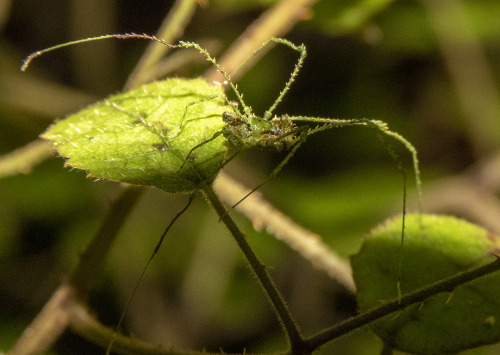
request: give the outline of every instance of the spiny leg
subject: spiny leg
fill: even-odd
[[[206,98],[196,101],[192,102],[187,105],[186,105],[183,116],[180,123],[178,132],[172,136],[169,136],[169,138],[174,138],[178,136],[181,132],[184,124],[186,121],[190,121],[188,120],[190,119],[186,120],[186,118],[187,112],[189,107],[196,104],[211,100],[220,96],[216,94],[213,94]]]
[[[384,135],[391,137],[404,145],[407,150],[411,153],[412,157],[415,180],[418,197],[418,204],[419,214],[421,211],[421,199],[422,193],[419,164],[416,148],[405,138],[396,132],[391,131],[385,122],[377,120],[365,119],[336,119],[302,116],[291,116],[288,118],[292,121],[318,123],[324,123],[325,125],[316,127],[316,128],[310,130],[308,135],[311,135],[315,133],[333,128],[361,125],[376,129]]]
[[[272,38],[271,41],[285,45],[300,53],[299,59],[298,60],[291,75],[284,88],[280,93],[278,97],[270,108],[266,111],[264,115],[264,119],[270,119],[277,105],[281,102],[283,98],[289,90],[300,70],[307,54],[306,47],[302,44],[298,46],[287,40],[279,38]]]
[[[305,46],[302,44],[298,46],[285,39],[274,37],[267,41],[236,69],[235,72],[239,70],[256,54],[272,42],[285,45],[300,53],[300,55],[292,73],[284,88],[280,93],[278,97],[270,108],[264,114],[263,119],[270,120],[273,113],[276,107],[282,100],[290,88],[301,68],[307,53]],[[196,43],[190,42],[184,42],[180,41],[179,47],[187,48],[191,47],[196,49],[201,53],[215,66],[232,88],[238,100],[242,106],[244,113],[248,116],[252,114],[251,110],[244,102],[242,96],[238,91],[236,85],[233,84],[231,80],[231,76],[221,68],[213,57],[203,48]],[[232,104],[234,110],[238,112],[237,108]]]
[[[241,95],[238,91],[235,85],[231,82],[230,77],[220,66],[207,50],[203,48],[197,43],[180,41],[178,45],[174,45],[166,42],[160,38],[152,35],[131,33],[124,34],[113,34],[93,37],[72,41],[57,45],[38,51],[31,53],[23,62],[21,68],[22,72],[26,70],[34,59],[44,54],[58,49],[77,44],[106,39],[116,38],[117,39],[129,39],[134,38],[151,40],[171,48],[194,48],[204,55],[208,61],[212,63],[223,76],[232,88],[244,110],[249,112],[250,110],[245,104]],[[232,106],[234,111],[239,112],[237,106],[230,102],[227,103]]]
[[[284,45],[300,53],[299,59],[295,65],[294,69],[284,88],[280,93],[278,97],[273,104],[264,114],[263,119],[270,120],[273,113],[276,107],[282,100],[285,95],[289,90],[300,70],[307,54],[306,47],[302,44],[298,46],[291,42],[285,39],[273,37],[261,45],[253,54],[237,67],[233,74],[237,72],[249,62],[256,54],[262,50],[272,42]]]
[[[232,82],[230,76],[217,62],[215,58],[211,56],[207,50],[203,48],[197,43],[191,42],[180,41],[178,45],[174,45],[166,42],[160,38],[153,35],[130,33],[124,34],[113,34],[87,38],[68,42],[47,48],[43,50],[37,51],[29,55],[24,61],[21,70],[25,71],[34,59],[48,52],[76,44],[84,43],[94,41],[113,38],[122,39],[129,39],[134,38],[145,39],[157,42],[171,48],[194,48],[204,55],[209,62],[220,72],[231,87],[234,92],[246,115],[252,115],[251,109],[245,103],[242,96],[237,89],[236,85]],[[298,46],[287,40],[273,37],[269,41],[265,42],[257,52],[266,46],[271,42],[273,42],[285,45],[299,52],[300,56],[290,77],[284,88],[280,93],[278,97],[269,110],[264,113],[264,119],[269,120],[277,105],[288,91],[299,71],[306,56],[306,47],[302,44]],[[239,112],[237,106],[228,101],[235,112]],[[241,64],[244,65],[248,60]]]
[[[169,44],[154,36],[142,34],[144,35],[133,34],[120,35],[116,35],[116,38],[142,38],[152,40],[173,48],[195,48],[221,73],[234,92],[246,115],[251,115],[252,113],[250,108],[245,103],[242,96],[239,92],[236,85],[231,81],[231,77],[217,62],[215,58],[211,56],[209,52],[197,43],[193,42],[180,41],[178,45]],[[278,104],[289,90],[299,72],[307,53],[306,48],[303,44],[298,46],[285,39],[273,37],[262,45],[255,53],[259,51],[270,43],[273,42],[285,45],[300,53],[299,58],[290,77],[285,86],[269,110],[267,110],[264,116],[264,119],[269,120]],[[238,108],[230,102],[228,102],[232,107],[234,111],[239,113]],[[251,59],[251,57],[244,62],[235,70],[237,71]]]
[[[190,150],[184,160],[181,166],[178,170],[179,171],[181,171],[184,166],[187,162],[190,162],[190,159],[195,150],[208,143],[214,140],[222,134],[223,134],[223,131],[219,131],[215,133],[214,134],[211,138],[210,138],[201,143],[198,144],[192,148]]]
[[[219,65],[214,57],[212,57],[208,51],[200,46],[199,44],[194,42],[190,42],[180,41],[178,45],[169,45],[175,48],[194,48],[198,50],[201,54],[205,56],[208,61],[220,72],[231,88],[235,94],[245,113],[246,114],[250,114],[250,109],[245,103],[242,96],[237,89],[236,85],[232,82],[229,74]],[[236,105],[229,101],[228,100],[228,104],[232,107],[234,111],[240,113]]]

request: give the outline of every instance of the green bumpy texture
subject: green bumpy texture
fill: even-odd
[[[500,341],[500,274],[497,272],[458,287],[451,293],[441,293],[406,309],[397,314],[390,315],[372,324],[372,328],[379,337],[395,349],[418,354],[435,354],[455,352]],[[452,217],[429,215],[407,215],[405,235],[401,272],[401,290],[404,294],[464,270],[492,261],[491,250],[498,247],[498,238],[490,234],[485,230],[468,222]],[[366,311],[381,305],[384,300],[394,300],[397,296],[398,266],[401,242],[401,218],[396,218],[376,228],[365,240],[359,253],[351,257],[354,278],[358,289],[357,299],[360,311]]]
[[[226,104],[224,92],[220,86],[210,84],[201,79],[188,79],[174,78],[148,84],[127,92],[116,95],[82,110],[52,125],[41,137],[54,142],[57,152],[67,159],[66,165],[87,171],[89,177],[141,185],[154,186],[169,192],[189,192],[197,189],[201,182],[214,180],[227,157],[228,143],[222,134],[210,140],[217,132],[221,132],[225,124],[222,120],[222,113],[231,109]],[[191,150],[199,144],[202,145],[190,154]]]

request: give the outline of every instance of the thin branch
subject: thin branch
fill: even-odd
[[[69,282],[82,291],[86,291],[91,287],[96,275],[98,275],[103,265],[104,260],[118,234],[138,200],[142,195],[144,188],[133,186],[126,186],[123,190],[118,198],[111,204],[108,214],[97,232],[80,257],[79,263],[69,277]]]
[[[257,192],[252,194],[236,207],[237,210],[245,215],[252,223],[256,230],[260,230],[266,227],[266,231],[285,243],[300,254],[313,265],[319,269],[324,270],[331,278],[335,280],[351,292],[355,293],[355,287],[352,275],[352,271],[348,262],[328,247],[322,240],[320,236],[308,230],[297,224],[290,218],[278,210],[263,198],[261,194]],[[244,196],[251,190],[242,185],[226,174],[221,173],[215,183],[215,187],[218,192],[225,191],[221,197],[228,205],[233,206]]]
[[[441,280],[395,299],[381,306],[344,321],[337,325],[325,330],[306,340],[306,342],[311,348],[315,349],[322,345],[351,331],[357,329],[389,314],[403,309],[417,303],[421,302],[430,297],[443,292],[451,292],[458,286],[500,270],[500,259],[497,258],[492,262],[483,266],[451,276],[445,279]]]
[[[83,305],[75,302],[69,310],[69,320],[71,330],[98,345],[104,348],[109,344],[109,339],[114,335],[114,329],[105,326],[95,319]],[[129,337],[117,333],[113,348],[113,353],[135,355],[139,354],[148,355],[220,355],[222,352],[213,353],[205,351],[182,350],[166,349],[154,344]],[[222,354],[231,355],[228,352]]]
[[[83,298],[102,265],[104,258],[107,254],[121,227],[126,221],[131,210],[142,193],[143,189],[135,187],[130,187],[125,189],[119,197],[113,202],[103,224],[81,257],[80,261],[70,277],[69,283],[65,283],[57,289],[41,311],[17,341],[10,355],[24,355],[41,353],[53,343],[58,338],[68,325],[68,307],[79,302]]]
[[[11,355],[24,355],[37,354],[43,352],[53,344],[67,327],[69,322],[68,313],[68,308],[77,301],[79,293],[75,288],[67,284],[63,284],[55,291],[50,299],[36,317],[26,329],[16,343],[14,347],[8,354]]]
[[[0,157],[0,178],[16,175],[21,173],[26,174],[31,172],[34,167],[48,158],[51,151],[53,151],[53,143],[39,139],[32,142],[27,145]]]
[[[483,226],[491,232],[496,234],[500,234],[500,202],[498,195],[500,188],[500,152],[492,156],[483,159],[467,170],[459,174],[442,178],[426,184],[424,202],[427,211],[435,213],[452,213],[462,216]]]
[[[464,1],[458,0],[422,0],[435,35],[451,80],[459,100],[469,132],[470,138],[474,145],[478,157],[500,147],[500,132],[498,118],[500,114],[500,105],[498,99],[500,95],[500,91],[494,79],[495,75],[475,31]]]
[[[162,39],[167,43],[172,43],[183,35],[184,29],[188,24],[194,13],[196,8],[197,0],[177,0],[162,23],[160,28],[155,36]],[[155,42],[151,42],[126,82],[124,89],[126,91],[137,87],[151,80],[153,76],[155,66],[170,48]]]

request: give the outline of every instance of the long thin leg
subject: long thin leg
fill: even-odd
[[[121,326],[124,320],[126,314],[136,293],[137,293],[138,288],[155,256],[159,250],[168,232],[174,224],[189,207],[193,200],[195,195],[191,194],[187,203],[174,217],[164,231],[161,236],[156,246],[141,274],[123,310],[119,320],[116,326],[112,337],[106,351],[106,355],[110,354],[118,332],[118,330]]]
[[[222,131],[221,131],[214,133],[214,134],[210,139],[206,140],[203,142],[198,144],[192,148],[191,149],[188,153],[186,157],[185,156],[184,161],[178,171],[182,170],[182,169],[187,162],[188,162],[195,150],[208,143],[214,140],[218,137],[224,132]]]
[[[178,136],[181,133],[184,123],[190,120],[186,120],[186,118],[187,112],[189,107],[196,104],[211,100],[220,96],[216,94],[213,94],[206,98],[196,101],[192,102],[187,105],[186,105],[184,113],[182,118],[181,121],[178,132],[177,133],[173,135],[168,137],[169,138],[174,138]]]
[[[380,139],[395,163],[403,178],[403,192],[402,215],[401,240],[398,267],[398,274],[397,289],[398,299],[402,298],[401,287],[401,272],[404,254],[403,255],[405,235],[406,197],[406,189],[407,175],[400,158],[389,143],[385,141],[383,136],[389,136],[403,144],[412,155],[416,186],[418,195],[418,203],[419,213],[423,212],[421,201],[422,196],[419,163],[416,148],[405,138],[399,134],[390,130],[386,123],[377,120],[361,119],[342,120],[336,119],[319,118],[309,117],[289,117],[293,121],[304,121],[322,123],[327,123],[323,126],[317,127],[308,133],[311,134],[324,130],[336,127],[358,125],[362,125],[374,128],[378,131]]]
[[[391,137],[404,145],[407,150],[411,153],[412,157],[415,180],[418,197],[419,209],[420,213],[422,209],[421,204],[422,193],[419,162],[416,148],[408,140],[398,133],[390,130],[385,122],[377,120],[364,119],[335,119],[315,117],[299,116],[289,116],[290,121],[295,121],[317,123],[323,123],[326,125],[319,126],[309,131],[308,135],[333,128],[360,125],[367,126],[376,129],[382,134]]]

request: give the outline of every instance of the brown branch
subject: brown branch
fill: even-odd
[[[454,214],[462,216],[474,222],[482,225],[491,232],[496,234],[500,234],[500,201],[496,194],[500,189],[500,152],[492,156],[482,160],[461,174],[440,179],[428,184],[424,191],[424,204],[427,211],[432,212]]]
[[[241,34],[238,38],[219,60],[219,63],[226,72],[233,76],[231,81],[236,81],[244,74],[244,70],[239,70],[236,74],[235,72],[241,64],[246,62],[262,45],[272,37],[280,37],[290,31],[297,22],[309,18],[310,8],[317,0],[283,0],[264,13]],[[222,77],[215,68],[211,68],[206,72],[204,76],[207,81],[223,81]],[[259,53],[260,56],[264,54],[268,47]],[[254,61],[258,60],[257,56]]]
[[[58,339],[69,323],[68,310],[78,299],[78,291],[70,285],[64,284],[57,289],[38,315],[26,329],[16,343],[14,347],[9,353],[9,355],[21,355],[38,354],[47,349],[52,343]]]
[[[182,35],[186,26],[187,26],[195,11],[197,2],[196,0],[178,0],[168,14],[162,23],[160,28],[157,32],[156,36],[162,39],[167,43],[172,43]],[[170,48],[157,42],[151,42],[126,82],[124,89],[126,91],[137,87],[151,80],[154,76],[155,66]]]
[[[480,156],[485,153],[491,153],[493,149],[500,147],[500,132],[499,125],[500,105],[498,99],[500,91],[495,81],[493,71],[476,33],[468,12],[461,0],[423,0],[422,3],[427,11],[427,15],[433,28],[445,65],[458,98],[468,130],[471,141],[476,149],[476,153]]]
[[[53,149],[53,145],[47,141],[39,139],[32,142],[5,155],[0,157],[0,178],[16,175],[20,173],[26,174],[31,172],[32,169],[37,165],[48,158]]]
[[[266,231],[285,243],[300,254],[314,266],[326,272],[329,276],[351,292],[355,293],[355,287],[350,266],[348,262],[333,251],[323,242],[320,236],[302,227],[294,222],[287,216],[282,213],[264,199],[260,193],[256,192],[248,197],[235,208],[249,219],[257,231],[266,227]],[[237,182],[226,174],[221,173],[215,183],[215,187],[218,192],[224,191],[224,195],[220,194],[226,204],[232,206],[238,202],[242,197],[247,195],[250,190]]]
[[[103,224],[84,252],[77,266],[71,275],[68,283],[64,283],[57,289],[41,311],[17,341],[10,355],[23,355],[36,354],[42,352],[58,338],[68,325],[68,308],[81,301],[101,267],[105,256],[116,238],[121,227],[127,219],[138,198],[142,195],[143,189],[135,187],[127,187],[122,193],[112,204]]]

